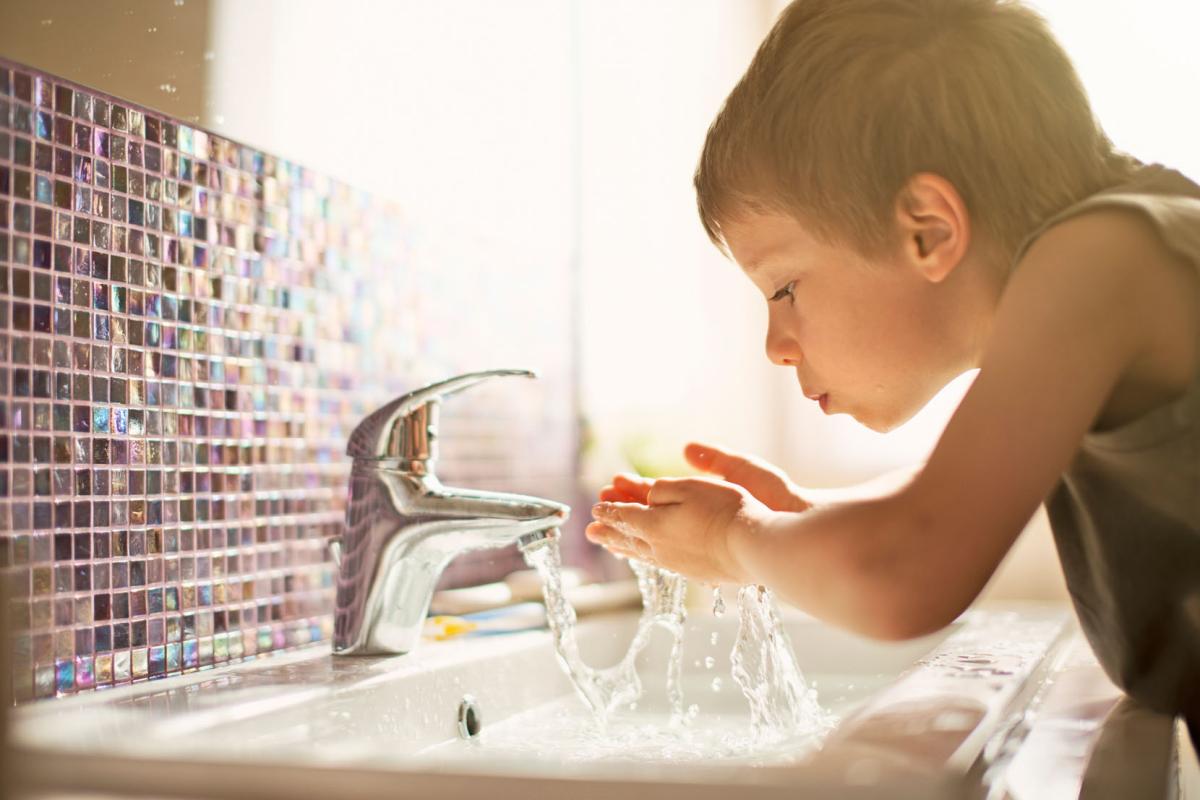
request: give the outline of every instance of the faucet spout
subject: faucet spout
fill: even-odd
[[[342,538],[332,544],[338,568],[335,615],[334,652],[340,655],[409,653],[417,644],[436,584],[448,563],[461,553],[516,544],[523,549],[556,537],[570,510],[565,504],[531,496],[445,487],[432,472],[432,442],[436,439],[435,414],[427,407],[438,399],[427,387],[412,394],[421,396],[423,406],[401,398],[383,408],[409,408],[411,416],[388,417],[409,438],[372,430],[371,436],[352,435],[351,454],[356,456],[350,478],[350,496]],[[389,450],[370,458],[362,448],[362,442],[374,440]],[[432,386],[460,387],[478,381],[467,375]],[[375,426],[386,415],[380,410],[366,419],[363,426]],[[421,449],[406,448],[409,441],[422,441]],[[522,371],[499,371],[495,374],[530,374]]]

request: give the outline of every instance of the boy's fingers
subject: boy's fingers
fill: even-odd
[[[599,494],[599,499],[603,501],[645,503],[647,493],[653,481],[634,475],[626,473],[621,473],[614,476],[612,483],[602,488]]]
[[[654,511],[645,505],[636,503],[610,502],[605,501],[595,504],[592,509],[593,516],[600,522],[628,536],[640,537],[642,531],[652,523]]]
[[[603,544],[607,536],[610,529],[602,523],[596,522],[591,522],[585,528],[585,537],[590,541],[597,544]]]
[[[586,527],[585,534],[590,541],[605,547],[615,554],[630,558],[645,560],[651,558],[653,554],[649,545],[640,539],[626,535],[603,523],[593,522]]]
[[[645,502],[646,496],[654,481],[626,474],[619,474],[613,478],[613,487],[622,491],[629,495],[631,499],[637,502]]]
[[[599,492],[598,497],[601,501],[624,502],[638,502],[640,498],[634,496],[623,490],[609,486],[606,486]]]
[[[705,445],[690,444],[685,447],[685,456],[695,466],[706,471],[720,476],[734,483],[739,483],[753,474],[760,475],[766,472],[774,477],[774,473],[755,462],[752,458]]]
[[[660,506],[674,504],[683,502],[687,496],[689,487],[696,479],[682,478],[664,478],[656,480],[647,495],[647,504],[653,506]]]
[[[647,488],[653,483],[653,480],[629,473],[619,473],[614,478],[614,485],[619,485],[624,484],[632,486],[639,486]]]
[[[696,443],[688,443],[684,449],[685,459],[694,467],[703,471],[711,471],[711,465],[716,458],[725,454],[721,449],[713,446]]]
[[[757,495],[764,494],[769,495],[767,499],[760,497],[765,503],[774,498],[785,498],[790,495],[788,481],[785,475],[772,465],[766,464],[753,457],[727,452],[705,445],[693,444],[685,446],[685,456],[699,468],[720,476],[729,482],[741,485]]]
[[[771,469],[761,464],[754,458],[722,450],[709,445],[691,443],[686,446],[684,451],[685,457],[693,466],[704,471],[721,477],[730,482],[745,486],[765,478],[779,480],[779,476]]]

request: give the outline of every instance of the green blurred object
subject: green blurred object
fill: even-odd
[[[581,459],[585,459],[591,455],[596,445],[596,440],[593,427],[588,417],[581,414],[578,421],[579,427],[579,453]]]
[[[642,477],[653,478],[686,476],[700,474],[684,460],[682,446],[669,445],[660,438],[648,433],[640,433],[627,436],[621,443],[621,453],[634,471]]]

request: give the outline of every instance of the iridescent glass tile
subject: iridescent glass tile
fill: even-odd
[[[525,250],[479,246],[411,259],[408,230],[393,210],[353,189],[276,158],[128,103],[111,103],[86,88],[0,61],[0,80],[12,80],[5,107],[9,128],[0,133],[0,190],[10,234],[0,244],[9,264],[0,287],[0,422],[8,435],[0,477],[0,525],[12,539],[0,542],[0,574],[21,589],[12,612],[30,644],[15,683],[20,698],[42,697],[193,669],[329,638],[334,575],[320,541],[338,530],[339,499],[348,480],[343,437],[367,412],[411,386],[410,375],[449,375],[465,367],[446,353],[471,350],[473,365],[491,353],[472,330],[522,329],[548,363],[569,363],[569,302],[542,297],[537,327],[500,300],[472,302],[452,287],[530,269]],[[449,417],[442,470],[451,481],[473,435],[520,450],[522,426],[505,425],[501,431],[459,425]],[[494,578],[519,565],[517,558],[458,559],[446,575],[453,583]],[[568,456],[538,469],[563,479],[538,491],[570,497],[573,463]],[[492,474],[470,473],[487,488],[519,490],[509,463]],[[454,405],[472,420],[488,418],[468,395]],[[560,398],[569,375],[546,375],[545,389]],[[571,454],[570,426],[561,426],[562,453]],[[454,283],[435,267],[454,263]],[[571,419],[574,412],[558,407],[554,419]],[[409,316],[401,329],[384,322]]]

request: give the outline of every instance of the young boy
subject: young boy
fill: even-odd
[[[1083,629],[1111,679],[1151,708],[1186,716],[1194,743],[1200,731],[1200,188],[1178,173],[1118,154],[1096,122],[1071,64],[1039,17],[1013,0],[796,0],[782,15],[709,130],[695,180],[701,218],[711,239],[738,264],[768,303],[767,356],[795,372],[803,393],[829,413],[847,413],[874,430],[888,430],[910,418],[950,379],[975,366],[981,371],[922,471],[907,486],[873,498],[813,507],[779,469],[710,446],[688,445],[688,462],[717,477],[647,480],[620,475],[603,491],[587,536],[614,551],[712,583],[761,583],[818,617],[874,637],[903,640],[947,625],[974,600],[1041,501],[1046,501],[1066,579]]]

